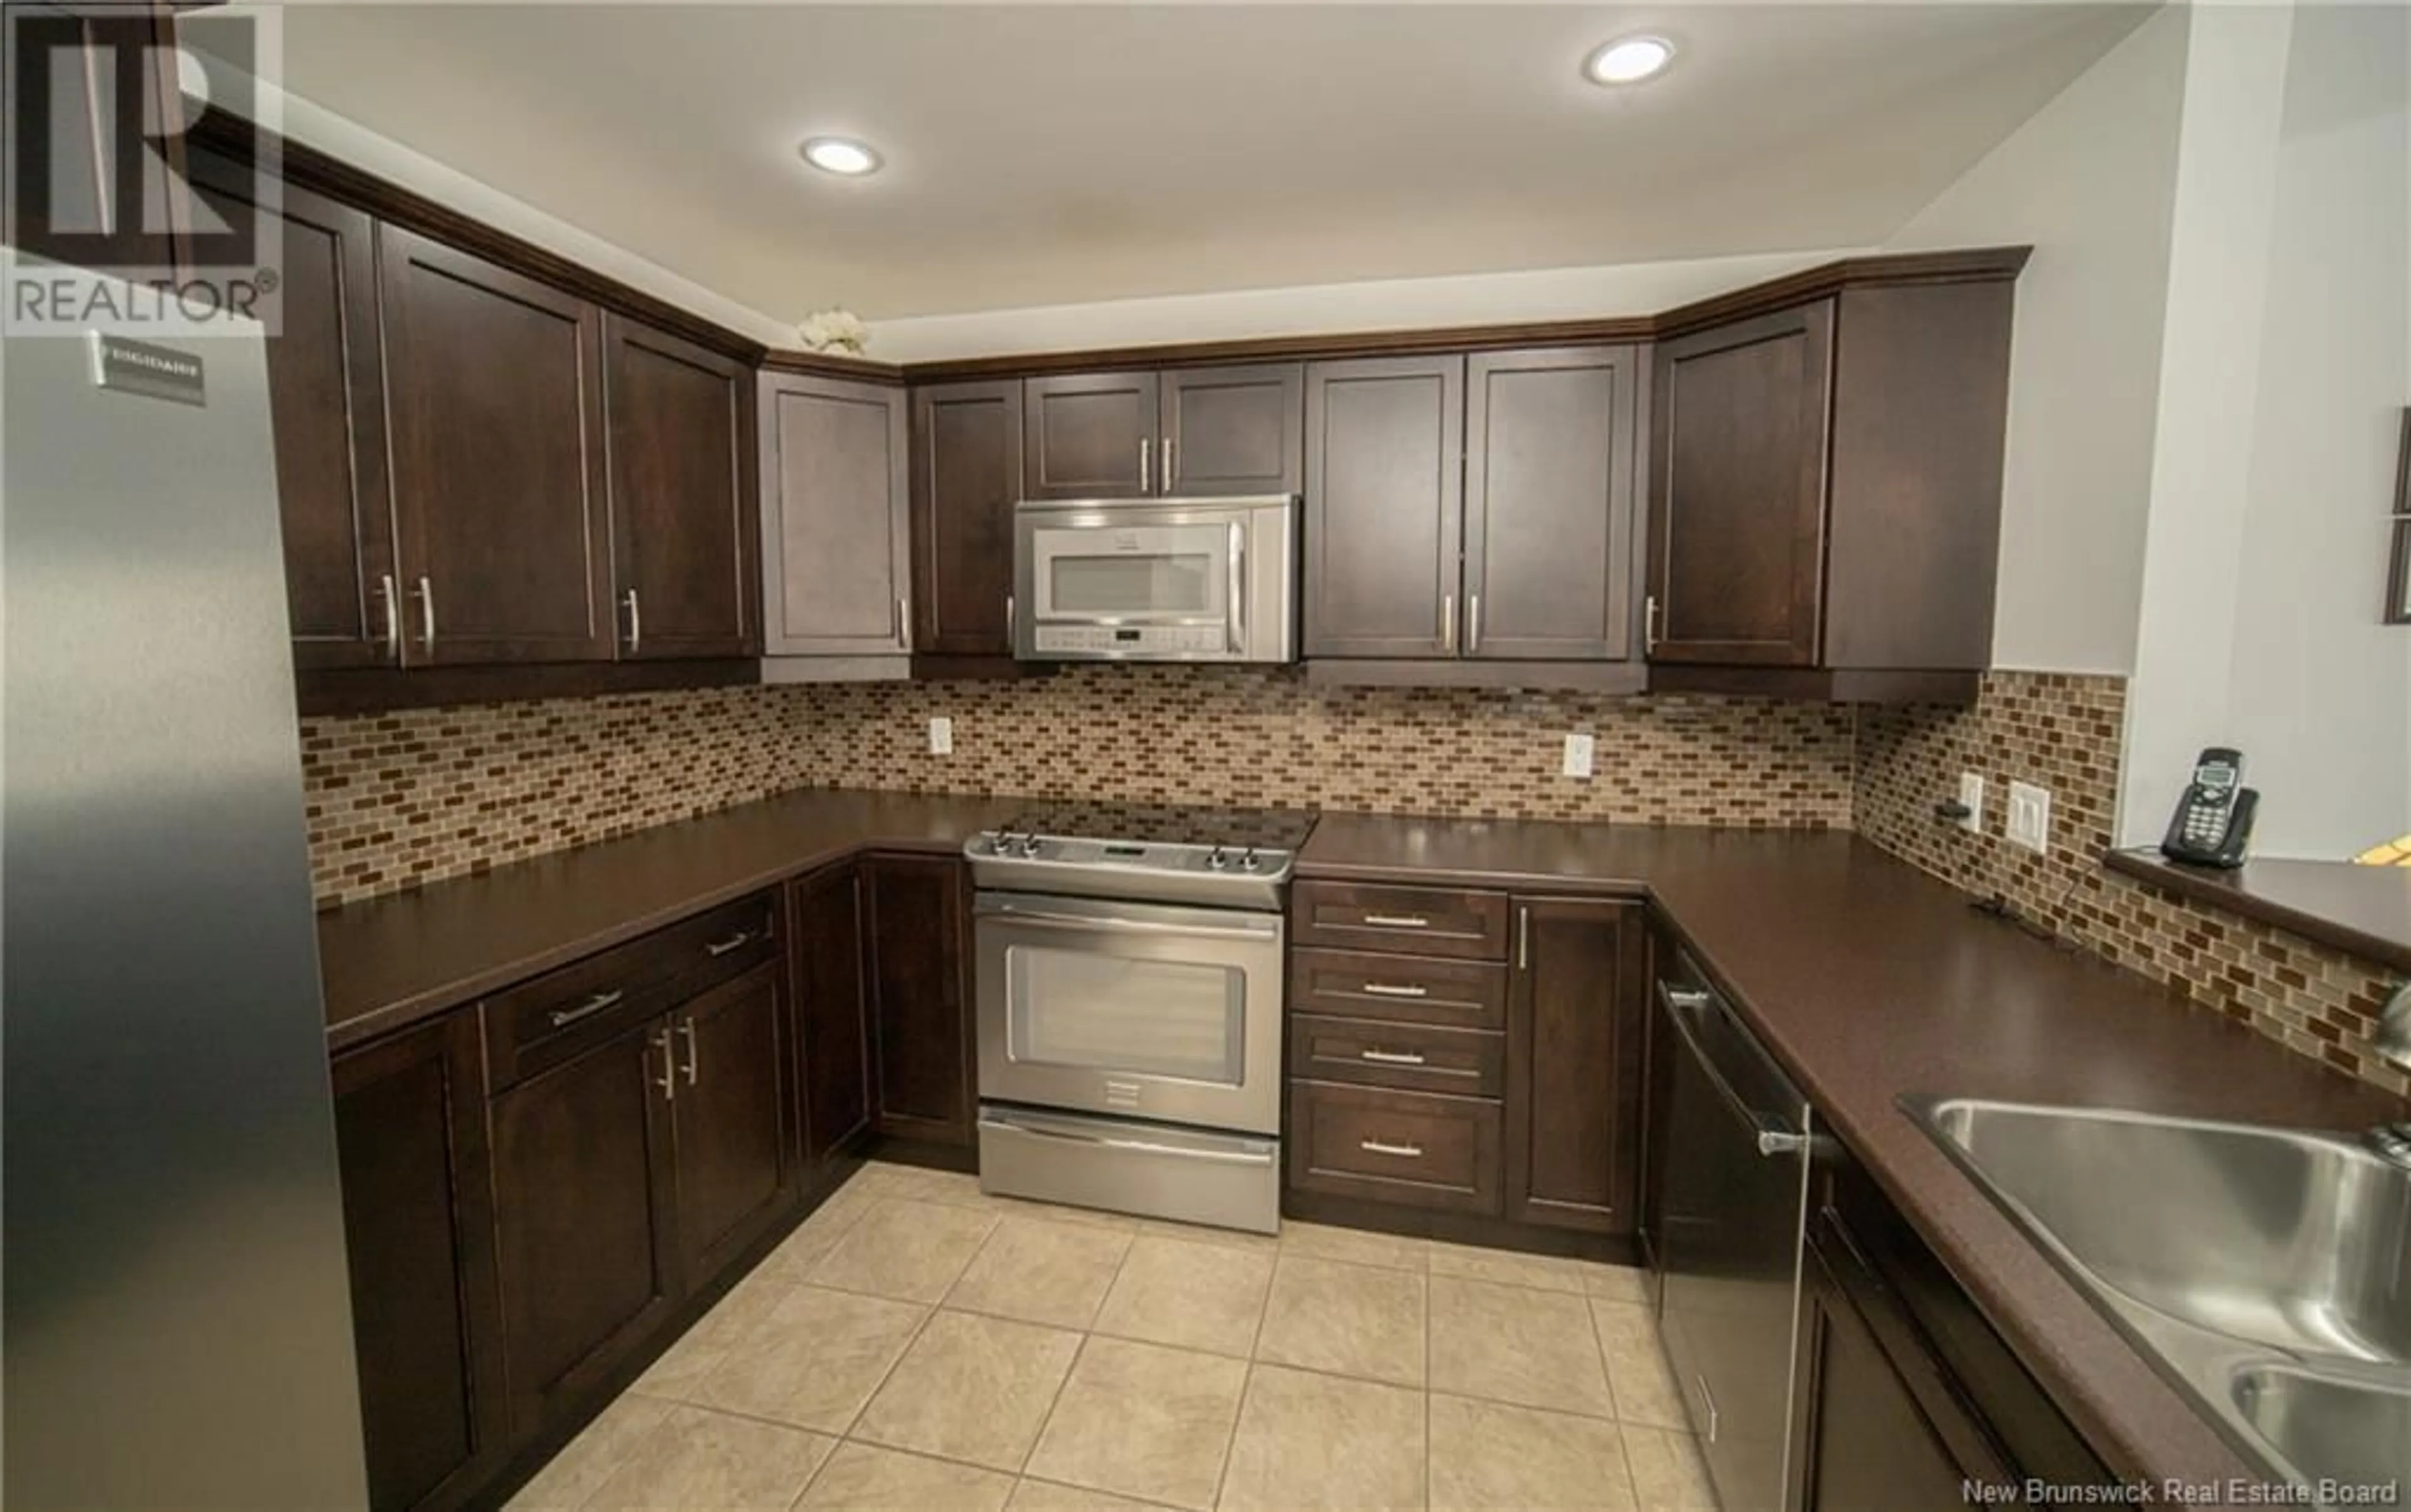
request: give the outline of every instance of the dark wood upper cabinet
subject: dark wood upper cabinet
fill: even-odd
[[[1991,656],[2014,277],[1995,270],[1986,276],[1943,281],[1852,283],[1829,299],[1690,332],[1659,344],[1656,357],[1647,582],[1653,685],[1878,696],[1918,674],[1959,677],[1965,696]],[[1758,683],[1730,671],[1759,668]]]
[[[911,649],[907,418],[904,389],[879,385],[776,372],[760,375],[764,654],[768,657],[895,654]]]
[[[956,857],[873,856],[861,862],[870,1009],[875,1029],[876,1121],[881,1134],[956,1144],[972,1143],[973,1117],[970,1026],[967,1015],[964,868]]]
[[[471,1485],[494,1466],[504,1438],[501,1333],[480,1043],[475,1014],[463,1011],[333,1062],[334,1104],[370,1497],[375,1512],[460,1504]]]
[[[1650,600],[1652,660],[1806,667],[1816,661],[1823,565],[1825,469],[1834,306],[1822,301],[1666,342],[1658,347],[1652,467]]]
[[[606,314],[603,330],[618,653],[623,660],[744,655],[759,653],[755,542],[759,530],[749,421],[754,405],[750,370],[723,356],[624,317]]]
[[[1159,376],[1151,372],[1068,374],[1030,378],[1024,382],[1025,496],[1039,499],[1129,498],[1158,492]]]
[[[1011,656],[1010,597],[1013,591],[1013,514],[1023,485],[1023,385],[1018,379],[918,388],[912,394],[910,484],[913,547],[913,592],[919,618],[913,645],[930,655]]]
[[[1476,354],[1468,360],[1464,525],[1465,655],[1491,659],[1623,660],[1632,655],[1636,602],[1640,348],[1613,346]]]
[[[1442,356],[1311,363],[1306,375],[1304,653],[1308,657],[1442,657],[1456,654],[1463,511],[1464,358]]]
[[[550,286],[389,224],[379,227],[380,270],[405,664],[427,665],[596,660],[613,655],[607,490],[604,468],[600,311]]]
[[[1636,1229],[1643,1006],[1647,984],[1644,910],[1634,903],[1603,900],[1518,897],[1513,901],[1515,934],[1511,978],[1507,1051],[1505,1215],[1513,1220],[1556,1227],[1621,1234]]]
[[[1304,368],[1299,363],[1169,370],[1160,374],[1159,492],[1176,496],[1240,496],[1298,493],[1303,478]]]
[[[676,1233],[673,1109],[679,1062],[668,1020],[657,1018],[509,1090],[490,1105],[510,1425],[515,1437],[538,1431],[549,1417],[600,1384],[672,1310],[681,1290]]]
[[[386,416],[379,337],[373,222],[366,214],[296,185],[284,185],[280,213],[269,222],[278,240],[263,253],[279,274],[280,327],[266,345],[290,624],[297,668],[339,668],[387,666],[400,661],[402,597],[396,574],[391,511],[387,484]],[[250,169],[197,150],[187,156],[187,175],[203,205],[223,218],[257,214],[255,176]]]
[[[801,1152],[807,1168],[819,1166],[869,1128],[873,1115],[869,1034],[865,999],[862,885],[858,870],[850,863],[796,880],[789,886],[791,964],[801,1105]]]
[[[675,1112],[678,1221],[684,1276],[696,1284],[720,1272],[779,1217],[792,1169],[786,1157],[788,1014],[784,988],[784,962],[773,958],[735,980],[717,986],[671,1015],[676,1062]]]

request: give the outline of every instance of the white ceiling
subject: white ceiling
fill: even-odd
[[[782,318],[840,302],[873,319],[1176,294],[1878,243],[2141,19],[2134,6],[1943,4],[1758,6],[294,5],[283,11],[287,89],[745,305]],[[1602,92],[1577,73],[1592,45],[1637,28],[1662,32],[1683,48],[1670,72],[1634,90]],[[864,181],[838,181],[801,165],[796,145],[819,131],[860,135],[886,154],[886,169]]]

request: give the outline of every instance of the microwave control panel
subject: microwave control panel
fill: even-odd
[[[1034,628],[1034,648],[1040,654],[1183,653],[1214,654],[1229,652],[1229,631],[1221,624],[1119,626],[1088,624],[1039,625]]]

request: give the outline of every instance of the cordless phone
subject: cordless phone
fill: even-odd
[[[2241,786],[2243,756],[2239,749],[2213,747],[2200,752],[2190,785],[2177,805],[2160,849],[2166,858],[2178,862],[2231,870],[2243,864],[2258,797],[2257,791]]]

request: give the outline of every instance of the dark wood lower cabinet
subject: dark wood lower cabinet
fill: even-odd
[[[962,1146],[972,1143],[974,1116],[966,953],[966,873],[955,856],[871,856],[861,862],[870,1007],[875,1030],[876,1128],[883,1135]]]
[[[1505,1215],[1515,1221],[1599,1232],[1629,1233],[1635,1226],[1639,1131],[1641,1037],[1646,985],[1646,948],[1642,905],[1618,901],[1518,897],[1514,901],[1515,943],[1509,1002]]]
[[[698,1282],[717,1273],[777,1220],[787,1192],[792,1167],[787,1157],[787,1015],[782,963],[774,959],[691,1002],[671,1016],[676,1061],[674,1112],[678,1223],[684,1276]]]
[[[680,1289],[674,1232],[673,1061],[669,1024],[655,1019],[510,1090],[492,1103],[493,1153],[511,1432],[517,1437],[538,1431],[555,1406],[604,1379],[625,1354],[670,1314]]]
[[[790,959],[797,1085],[800,1091],[801,1157],[808,1171],[816,1167],[869,1130],[873,1115],[869,1036],[864,992],[861,877],[850,862],[789,884]]]
[[[371,1506],[378,1511],[457,1505],[495,1461],[504,1436],[493,1226],[479,1039],[474,1014],[458,1014],[334,1061],[332,1078]]]

